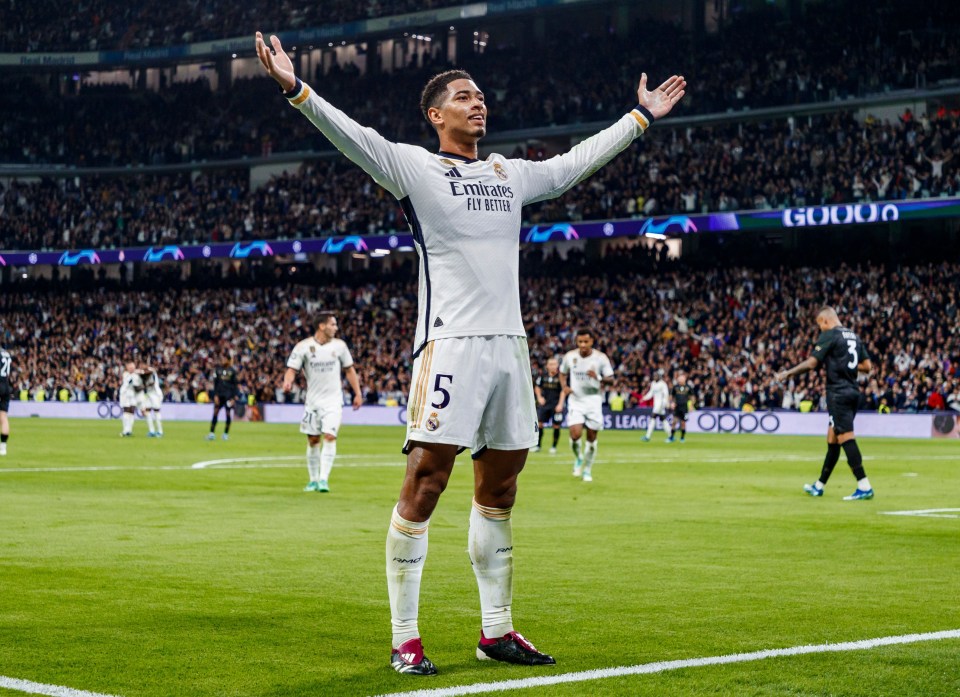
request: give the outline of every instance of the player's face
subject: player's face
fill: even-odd
[[[577,347],[582,356],[587,356],[591,352],[594,341],[591,335],[577,335],[576,340]]]
[[[559,363],[557,359],[553,358],[548,359],[546,366],[549,375],[557,375],[559,368]]]
[[[486,132],[486,125],[487,109],[483,94],[472,80],[457,79],[447,85],[447,95],[439,110],[444,129],[452,134],[457,133],[473,138],[479,138],[484,136]]]
[[[827,331],[830,327],[830,323],[828,319],[825,315],[818,315],[816,319],[816,323],[821,331]]]
[[[685,375],[682,374],[677,377],[678,384],[682,386],[686,384],[687,379]]]
[[[136,368],[136,367],[135,363],[131,362],[126,363],[126,368],[127,372],[135,372]]]
[[[338,324],[336,318],[330,318],[327,322],[319,325],[320,332],[328,339],[334,338],[338,330]]]

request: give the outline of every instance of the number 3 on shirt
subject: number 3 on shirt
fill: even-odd
[[[847,341],[848,347],[848,351],[852,356],[851,362],[847,364],[848,369],[853,369],[857,367],[859,363],[858,359],[857,348],[857,344],[856,340],[851,339]]]
[[[443,409],[449,404],[451,397],[449,391],[442,386],[442,381],[447,380],[452,386],[453,378],[452,374],[437,374],[435,378],[434,391],[440,393],[441,397],[439,403],[435,402],[431,402],[431,406],[437,409]]]

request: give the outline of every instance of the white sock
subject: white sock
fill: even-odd
[[[154,412],[156,432],[162,435],[163,433],[161,414],[159,410]]]
[[[306,457],[309,476],[311,482],[318,482],[320,479],[320,467],[321,457],[319,444],[317,445],[313,445],[307,444]]]
[[[575,458],[580,459],[581,455],[580,448],[580,443],[579,439],[575,440],[571,439],[570,441],[572,450],[575,456]]]
[[[429,520],[421,522],[412,522],[401,518],[395,506],[393,512],[386,542],[386,571],[391,614],[392,634],[392,647],[397,648],[405,641],[420,636],[417,622],[421,579],[428,546],[428,528]]]
[[[817,480],[813,485],[816,489],[821,490],[824,488],[824,484],[819,480]]]
[[[665,417],[663,420],[663,427],[667,438],[669,439],[672,434],[672,428],[670,424],[668,419]]]
[[[646,435],[647,439],[652,438],[652,436],[655,428],[656,418],[657,417],[651,416],[648,422],[648,427]]]
[[[145,418],[147,422],[148,432],[153,433],[155,429],[154,428],[154,418],[152,410],[145,410]]]
[[[123,433],[132,433],[132,429],[135,418],[133,414],[127,412],[123,412],[122,417],[122,427]]]
[[[865,491],[872,489],[868,478],[864,477],[863,479],[858,480],[858,489]]]
[[[592,465],[594,461],[598,447],[597,441],[592,441],[594,442],[587,441],[584,453],[584,474],[590,474],[591,472]]]
[[[336,441],[324,440],[320,456],[320,481],[327,481],[333,466],[337,447]]]
[[[474,501],[470,516],[468,551],[479,588],[483,633],[486,638],[499,638],[513,630],[511,609],[512,597],[512,545],[511,509],[486,508]]]

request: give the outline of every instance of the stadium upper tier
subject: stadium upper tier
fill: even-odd
[[[484,53],[458,49],[455,65],[470,71],[486,94],[490,107],[490,128],[493,133],[615,119],[634,104],[638,78],[644,70],[655,81],[682,72],[690,85],[676,115],[715,113],[752,108],[841,100],[848,96],[928,85],[960,75],[960,27],[960,3],[947,3],[933,28],[926,26],[940,4],[939,0],[920,13],[898,1],[889,11],[867,13],[847,5],[820,7],[797,23],[777,22],[776,10],[744,15],[719,34],[697,38],[671,24],[642,21],[624,34],[576,33],[553,17],[547,36],[497,39],[495,30]],[[330,148],[329,142],[281,102],[270,79],[240,79],[211,90],[205,78],[186,83],[172,82],[156,90],[74,83],[71,74],[18,75],[0,79],[2,91],[18,97],[0,102],[0,163],[61,164],[72,166],[165,164]],[[390,72],[362,71],[351,63],[303,75],[323,95],[362,124],[376,128],[393,141],[432,142],[435,136],[418,111],[420,91],[428,78],[448,65],[441,55],[426,59],[411,56],[410,64]]]
[[[558,199],[527,207],[523,218],[529,223],[614,219],[681,214],[960,195],[960,116],[955,115],[885,123],[869,120],[862,123],[848,115],[838,114],[801,119],[673,130],[657,125],[627,151],[586,181]],[[387,233],[407,229],[398,202],[352,163],[338,158],[314,161],[251,190],[247,170],[211,171],[198,175],[138,175],[45,180],[38,183],[0,182],[0,250],[132,247],[262,239],[314,238],[335,235]],[[309,124],[290,108],[292,128]],[[533,149],[512,154],[535,159],[539,154]]]
[[[757,408],[795,408],[808,400],[816,411],[825,409],[823,374],[815,371],[782,386],[773,380],[774,371],[807,358],[817,334],[812,318],[823,303],[835,304],[845,324],[859,332],[877,367],[866,384],[867,408],[875,408],[883,397],[894,410],[960,409],[960,265],[954,262],[901,267],[777,268],[761,271],[730,265],[703,270],[658,259],[653,251],[636,247],[612,251],[605,259],[588,264],[574,252],[567,260],[525,258],[520,298],[535,368],[542,368],[547,357],[572,349],[575,329],[589,325],[598,332],[598,347],[609,355],[617,373],[614,389],[634,404],[656,369],[688,372],[700,406],[741,408],[747,401]],[[301,279],[310,285],[186,289],[180,282],[159,278],[156,290],[91,289],[57,285],[44,292],[8,288],[0,297],[0,343],[14,355],[14,391],[44,389],[49,396],[66,387],[74,399],[86,400],[91,388],[101,399],[115,396],[123,360],[132,359],[158,367],[167,399],[190,401],[212,384],[212,370],[228,353],[240,368],[244,391],[263,401],[283,401],[277,390],[291,346],[313,332],[316,313],[322,309],[337,312],[342,333],[355,358],[366,398],[373,403],[390,398],[403,402],[408,393],[417,290],[413,281],[355,279],[349,283],[325,277]],[[209,278],[211,286],[229,281]]]

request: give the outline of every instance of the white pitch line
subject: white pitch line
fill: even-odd
[[[79,690],[67,687],[46,684],[2,676],[0,676],[0,688],[12,690],[31,694],[44,695],[51,697],[114,697],[106,694]]]
[[[886,515],[912,517],[924,517],[947,518],[955,519],[960,517],[955,513],[960,513],[960,508],[941,508],[939,509],[905,510],[899,511],[883,511],[879,514]]]
[[[84,466],[70,467],[0,468],[0,474],[31,473],[97,472],[126,471],[188,471],[199,469],[193,465],[169,466]],[[211,465],[207,463],[203,469],[210,470],[237,469],[275,469],[282,468],[295,469],[304,466],[299,463],[276,463],[275,461],[284,458],[266,458],[275,462],[266,462],[251,464],[238,464],[249,460],[241,457],[235,464],[226,464]],[[337,468],[362,468],[395,467],[405,466],[405,462],[393,461],[383,461],[369,460],[369,461],[338,463]],[[297,456],[296,460],[303,460],[303,456]]]
[[[811,654],[863,650],[885,646],[951,639],[960,639],[960,629],[927,633],[892,636],[849,642],[808,645],[779,649],[771,649],[748,653],[669,661],[662,661],[638,665],[594,670],[485,683],[383,694],[378,697],[457,697],[464,695],[498,692],[635,675],[652,674],[687,668],[748,662],[781,657]]]

